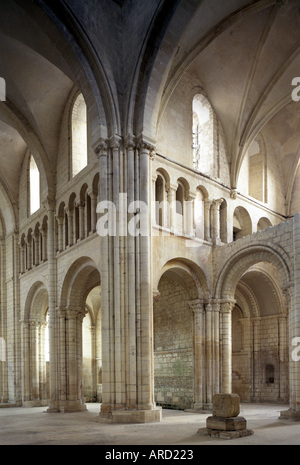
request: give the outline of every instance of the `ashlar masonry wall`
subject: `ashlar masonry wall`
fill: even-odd
[[[157,302],[154,302],[154,375],[155,395],[157,404],[167,408],[182,409],[191,408],[193,401],[193,337],[192,314],[188,304],[189,299],[187,291],[179,283],[165,277],[161,279],[159,286],[160,295]]]

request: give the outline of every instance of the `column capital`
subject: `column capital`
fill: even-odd
[[[114,135],[108,141],[108,146],[113,150],[119,150],[121,148],[122,142],[122,138],[120,136]]]
[[[221,207],[219,206],[223,203],[224,199],[220,198],[221,199],[214,199],[212,202],[213,206],[217,207],[215,208]]]
[[[236,303],[236,301],[234,300],[222,300],[221,302],[220,300],[221,308],[221,312],[224,313],[231,313]]]
[[[191,310],[195,313],[204,313],[204,300],[202,299],[196,299],[192,301],[189,301],[188,304],[189,305]]]
[[[82,307],[73,307],[71,306],[65,309],[65,315],[68,320],[74,319],[81,318],[83,319],[87,313],[87,311],[86,310],[81,308]]]
[[[99,159],[102,156],[107,156],[107,148],[108,150],[107,140],[102,138],[101,137],[93,147],[94,151],[96,154]]]
[[[128,150],[134,150],[136,147],[136,142],[135,138],[133,134],[129,134],[125,137],[124,142],[125,148]]]
[[[142,151],[148,151],[151,158],[154,158],[155,156],[155,152],[156,148],[155,145],[155,141],[151,139],[146,137],[146,136],[142,134],[136,138],[137,148]]]

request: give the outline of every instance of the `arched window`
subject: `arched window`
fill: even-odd
[[[213,136],[214,132],[213,127],[213,113],[211,105],[203,95],[197,93],[193,100],[193,168],[206,174],[213,175],[215,166],[214,153],[214,145]]]
[[[73,177],[86,167],[88,162],[87,151],[87,108],[82,94],[79,94],[74,103],[72,113],[72,177]]]
[[[234,212],[233,219],[233,239],[234,241],[244,237],[252,234],[252,223],[251,218],[249,214],[245,208],[241,207],[237,207]]]
[[[268,384],[274,384],[275,378],[275,370],[273,365],[267,365],[265,368],[265,382]]]
[[[31,154],[29,162],[29,183],[30,189],[29,187],[30,201],[30,215],[36,212],[40,207],[40,175],[39,170],[34,158]]]
[[[257,225],[257,231],[261,231],[267,228],[272,226],[272,224],[268,218],[262,217],[264,218],[260,218]]]

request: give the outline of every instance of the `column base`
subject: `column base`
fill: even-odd
[[[23,401],[22,404],[23,407],[27,407],[31,408],[36,407],[41,407],[48,406],[48,401],[44,400],[45,401],[38,400],[34,400],[36,401]]]
[[[199,413],[210,413],[212,409],[212,405],[210,402],[209,404],[195,403],[192,409],[187,409],[186,411],[194,412]]]
[[[99,417],[95,420],[98,422],[117,423],[148,423],[161,422],[162,418],[162,409],[158,407],[154,409],[150,410],[115,410],[109,413],[100,413]]]
[[[300,421],[300,411],[296,411],[291,408],[285,411],[281,411],[278,419],[286,419],[296,421]]]
[[[84,404],[80,401],[72,401],[69,400],[65,401],[61,401],[59,402],[59,406],[55,407],[56,406],[49,407],[46,413],[68,413],[83,412],[87,411],[87,408],[85,404]]]

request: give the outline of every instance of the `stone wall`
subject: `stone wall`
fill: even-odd
[[[169,408],[173,408],[182,409],[191,408],[193,401],[193,337],[192,314],[188,305],[189,298],[186,290],[178,283],[170,279],[163,277],[160,282],[159,288],[160,294],[158,301],[154,303],[154,372],[155,394],[157,404]]]

